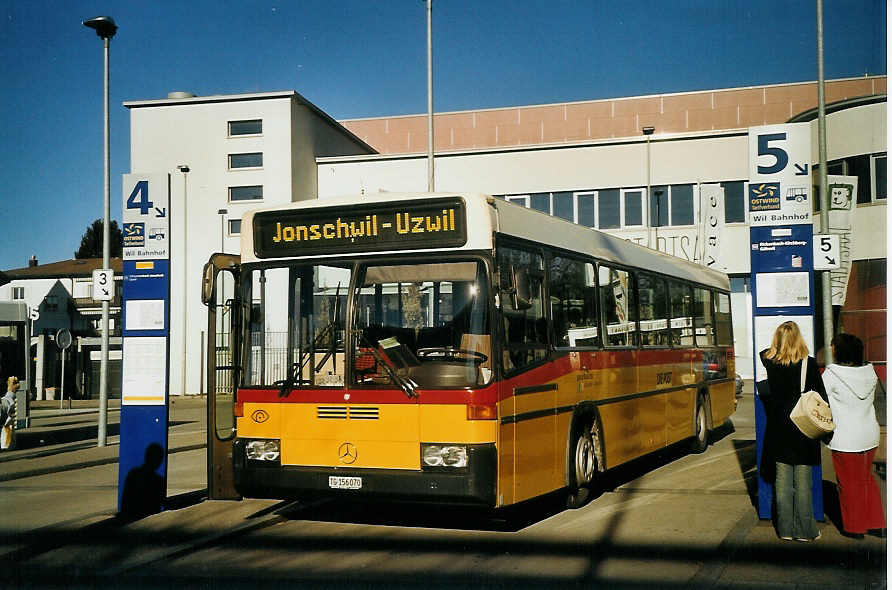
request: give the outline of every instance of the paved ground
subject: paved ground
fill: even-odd
[[[295,505],[269,500],[201,502],[206,484],[204,468],[205,404],[200,397],[172,401],[168,489],[172,510],[129,524],[113,518],[117,493],[117,408],[110,409],[109,446],[96,448],[94,410],[84,401],[62,411],[46,402],[34,405],[32,427],[20,432],[21,448],[0,456],[0,571],[12,572],[13,587],[106,587],[110,586],[277,587],[298,584],[339,587],[448,586],[532,587],[563,586],[639,587],[854,588],[886,587],[886,539],[842,537],[835,512],[832,464],[824,457],[824,488],[829,517],[821,526],[822,540],[811,544],[778,541],[770,522],[758,521],[752,501],[755,485],[752,402],[749,391],[729,427],[703,456],[672,452],[636,463],[611,474],[606,493],[578,511],[563,510],[548,498],[495,519],[399,506],[368,508]]]

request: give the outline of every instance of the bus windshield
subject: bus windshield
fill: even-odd
[[[420,388],[459,388],[483,385],[491,379],[491,342],[488,318],[488,285],[484,263],[470,260],[432,263],[404,264],[367,264],[360,267],[354,295],[354,379],[356,385],[393,387],[390,369]]]
[[[246,269],[243,280],[243,301],[252,301],[243,348],[242,386],[251,387],[280,387],[284,391],[310,387],[344,387],[346,383],[347,342],[353,342],[353,385],[369,387],[436,388],[471,387],[488,383],[492,374],[488,313],[488,283],[483,262],[464,260],[455,262],[404,264],[362,264],[355,268],[353,262],[318,264],[295,264],[284,267]],[[353,317],[353,336],[346,335],[347,317]],[[347,309],[350,287],[355,288],[352,311]]]

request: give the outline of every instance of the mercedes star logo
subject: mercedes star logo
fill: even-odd
[[[358,455],[356,447],[352,443],[344,442],[339,446],[338,452],[339,462],[346,464],[351,464],[355,462]]]

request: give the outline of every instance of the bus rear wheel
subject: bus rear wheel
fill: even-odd
[[[708,437],[709,435],[706,405],[704,396],[698,394],[694,424],[694,435],[691,442],[691,452],[698,454],[703,453],[708,446]]]
[[[574,437],[575,441],[571,453],[569,471],[569,484],[567,503],[567,508],[578,508],[584,505],[590,497],[595,476],[598,471],[600,452],[600,434],[595,421],[586,418],[574,430]]]

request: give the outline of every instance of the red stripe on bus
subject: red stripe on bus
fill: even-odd
[[[439,390],[418,389],[419,398],[410,398],[400,389],[331,388],[293,389],[288,396],[280,396],[278,389],[264,388],[247,388],[239,389],[237,398],[239,402],[262,403],[283,403],[430,404],[472,404],[479,405],[494,404],[513,396],[514,389],[550,383],[568,374],[583,370],[592,371],[614,368],[627,368],[631,370],[652,365],[689,362],[700,363],[703,357],[702,349],[677,349],[612,350],[559,352],[560,356],[549,362],[504,380],[500,388],[498,381],[483,389]]]

